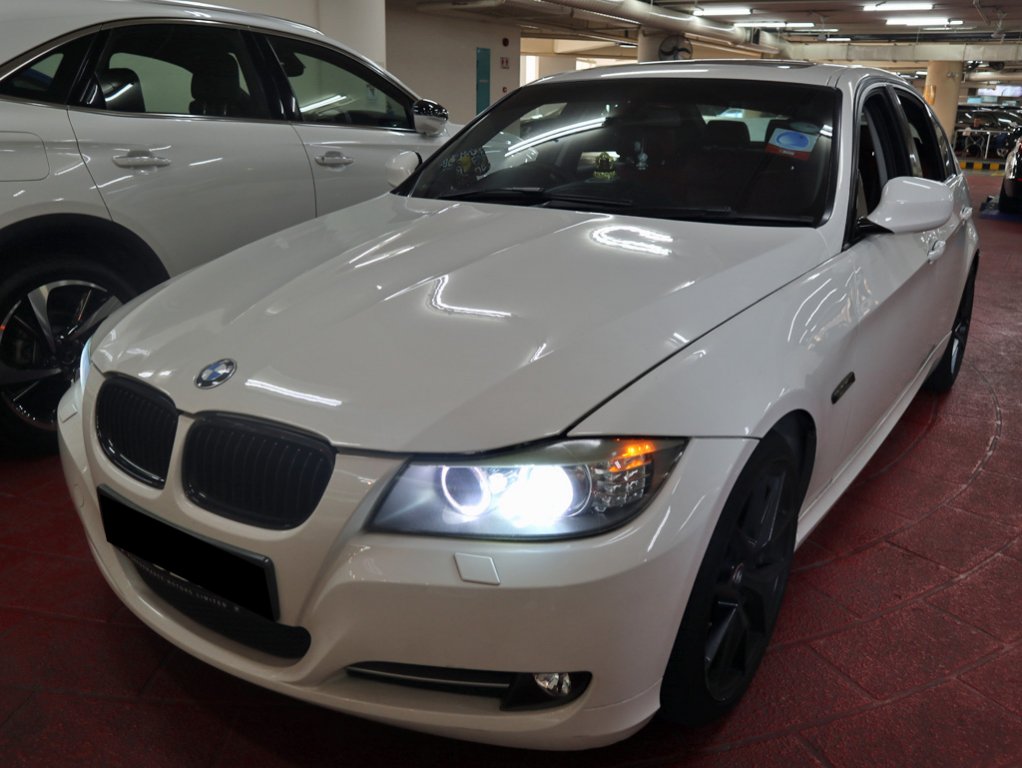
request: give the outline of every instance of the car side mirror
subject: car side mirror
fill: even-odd
[[[448,110],[436,102],[428,100],[419,100],[414,103],[412,107],[415,130],[424,135],[430,137],[439,135],[444,129],[448,120]]]
[[[421,158],[416,152],[410,151],[404,151],[391,158],[385,165],[385,176],[388,183],[392,187],[396,187],[402,183],[414,172],[421,162]]]
[[[946,223],[952,215],[954,204],[952,191],[942,183],[923,178],[909,177],[897,177],[888,181],[883,188],[880,203],[867,215],[866,220],[890,232],[899,234],[917,232],[933,229]]]

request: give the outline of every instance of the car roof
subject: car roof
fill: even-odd
[[[6,62],[50,41],[81,29],[120,20],[147,19],[195,19],[217,21],[318,38],[325,41],[325,36],[317,30],[306,25],[266,15],[241,11],[221,6],[184,0],[4,0],[0,5],[0,62]],[[331,40],[334,45],[351,50]]]
[[[903,82],[900,78],[883,70],[865,67],[814,63],[806,61],[739,59],[697,59],[684,61],[654,62],[602,67],[554,75],[536,82],[588,81],[606,77],[621,78],[707,78],[757,80],[827,86],[835,86],[839,79],[855,81],[878,77],[896,83]]]

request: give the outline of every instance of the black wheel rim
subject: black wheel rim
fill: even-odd
[[[76,378],[82,347],[102,321],[121,304],[119,298],[102,286],[84,280],[61,280],[40,285],[28,291],[15,302],[0,324],[0,402],[16,416],[36,428],[55,430],[57,404],[62,394]]]
[[[792,557],[796,513],[794,509],[792,485],[787,463],[778,462],[767,467],[756,480],[745,501],[722,562],[714,588],[706,638],[704,657],[707,689],[716,700],[725,701],[741,691],[755,670],[764,652],[782,600]]]

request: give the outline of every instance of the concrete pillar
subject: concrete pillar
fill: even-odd
[[[963,72],[963,63],[959,61],[932,61],[928,63],[926,80],[924,87],[924,97],[933,109],[939,121],[950,138],[953,134],[955,126],[957,107]]]
[[[640,29],[638,36],[637,57],[637,62],[654,62],[659,61],[659,44],[669,36],[657,30]]]
[[[352,48],[381,66],[386,66],[386,3],[376,0],[317,0],[318,28],[327,35]]]
[[[576,59],[568,56],[538,56],[538,68],[537,77],[543,77],[564,72],[573,71],[576,69]]]

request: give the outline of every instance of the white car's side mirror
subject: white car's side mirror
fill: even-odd
[[[402,183],[414,172],[421,162],[421,158],[416,152],[410,151],[404,151],[394,156],[386,163],[385,170],[386,180],[391,187],[396,187]]]
[[[428,100],[419,100],[412,105],[414,126],[417,132],[430,137],[439,135],[444,129],[448,120],[448,110],[436,102]]]
[[[893,233],[905,233],[918,232],[936,228],[947,222],[953,213],[953,193],[942,183],[923,178],[909,177],[897,177],[888,181],[882,191],[880,203],[866,218],[871,222]]]

